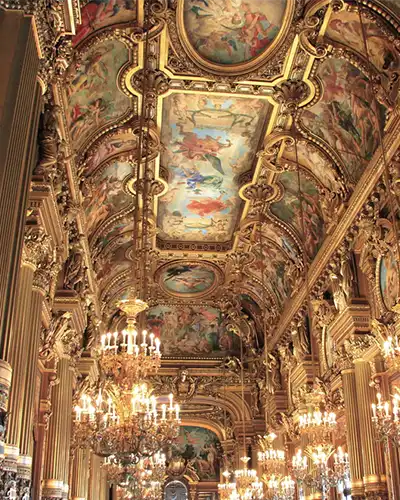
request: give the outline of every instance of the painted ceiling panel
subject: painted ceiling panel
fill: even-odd
[[[75,37],[73,39],[73,46],[77,45],[88,36],[98,30],[116,24],[131,22],[135,20],[137,16],[136,11],[136,7],[137,3],[133,0],[115,0],[111,1],[105,0],[94,0],[87,3],[81,10],[81,23],[77,28]]]
[[[381,74],[382,84],[384,85],[387,92],[394,81],[393,77],[399,69],[400,63],[400,54],[395,50],[393,42],[388,39],[383,30],[373,19],[369,18],[362,14],[363,27],[361,26],[359,13],[356,11],[348,11],[344,10],[333,14],[331,18],[325,35],[332,40],[352,49],[359,54],[366,60],[370,60],[375,67]],[[363,28],[365,29],[366,41],[366,49],[363,37]],[[394,91],[399,87],[396,84]]]
[[[68,83],[66,87],[65,96],[68,110],[67,119],[70,136],[75,148],[77,150],[94,131],[122,116],[129,110],[130,99],[117,88],[117,75],[122,66],[128,62],[129,56],[128,50],[124,43],[116,40],[107,40],[93,46],[84,55],[78,66],[72,65],[66,77]]]
[[[124,162],[115,162],[106,167],[91,180],[94,182],[88,183],[88,191],[85,195],[83,206],[86,216],[89,239],[91,239],[95,229],[97,228],[111,216],[116,214],[124,208],[132,204],[132,196],[125,191],[124,186],[126,180],[131,176],[133,167],[130,163]]]
[[[164,99],[161,139],[166,149],[161,157],[161,164],[169,170],[169,187],[167,193],[159,199],[158,216],[159,235],[162,240],[207,241],[227,241],[231,239],[236,225],[240,216],[241,200],[238,194],[241,174],[251,170],[269,106],[266,100],[191,94],[173,94]]]
[[[319,102],[302,113],[302,124],[317,136],[328,143],[343,162],[350,177],[355,180],[359,179],[378,146],[379,142],[379,133],[378,126],[383,129],[385,118],[385,108],[376,102],[373,90],[371,85],[359,69],[345,60],[332,58],[326,60],[319,66],[317,74],[323,83],[323,94]]]
[[[272,43],[280,31],[283,21],[287,0],[249,0],[245,2],[234,0],[215,0],[208,2],[194,2],[190,0],[184,0],[184,24],[189,41],[197,52],[207,60],[215,63],[232,65],[249,61],[263,53]]]
[[[322,243],[324,236],[324,222],[320,202],[320,195],[316,183],[305,177],[303,173],[300,176],[301,194],[299,191],[297,172],[285,172],[280,175],[278,180],[284,188],[284,193],[281,200],[271,205],[271,212],[284,222],[292,225],[297,231],[300,237],[304,241],[307,252],[311,257],[314,257]],[[303,239],[302,218],[299,199],[300,195],[303,200],[303,212],[304,228],[305,234]]]

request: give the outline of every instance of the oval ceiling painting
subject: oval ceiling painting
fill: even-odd
[[[212,291],[217,284],[217,277],[216,272],[210,264],[199,263],[176,262],[162,267],[158,272],[158,280],[162,288],[168,293],[175,296],[183,297],[192,297],[206,294]]]
[[[244,72],[249,70],[276,47],[289,24],[292,12],[293,3],[286,0],[181,0],[178,13],[178,20],[184,46],[192,57],[213,71]]]

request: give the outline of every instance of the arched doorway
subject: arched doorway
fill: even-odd
[[[170,481],[165,487],[164,492],[164,500],[188,500],[188,493],[186,485],[180,481]]]

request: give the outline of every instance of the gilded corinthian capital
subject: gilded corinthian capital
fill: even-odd
[[[27,226],[25,230],[23,254],[23,262],[30,265],[36,269],[39,265],[41,261],[46,260],[51,251],[50,238],[41,226]]]

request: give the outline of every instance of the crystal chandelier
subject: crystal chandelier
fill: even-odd
[[[316,448],[325,452],[328,456],[333,452],[332,438],[332,434],[337,425],[335,413],[325,411],[323,414],[318,406],[315,409],[302,414],[299,417],[299,428],[300,434],[304,436],[309,444],[307,446],[306,450],[310,456]]]
[[[128,328],[120,332],[109,333],[102,335],[101,342],[101,348],[99,362],[102,373],[116,384],[126,390],[135,383],[151,374],[156,374],[161,364],[160,340],[155,337],[153,333],[148,334],[147,330],[143,330],[141,336],[139,336],[132,319],[128,319]]]
[[[328,500],[330,497],[330,489],[337,487],[340,482],[348,483],[350,479],[350,472],[348,454],[343,452],[340,446],[334,456],[333,467],[328,467],[328,461],[331,456],[325,452],[324,447],[318,447],[311,453],[311,466],[309,470],[307,457],[302,455],[301,449],[292,458],[292,471],[298,483],[299,489],[299,493],[303,494],[303,485],[313,488],[321,492],[322,500]]]
[[[284,450],[276,449],[273,446],[273,442],[277,437],[274,433],[270,433],[259,440],[260,445],[263,451],[258,452],[258,460],[263,472],[262,477],[265,487],[265,497],[270,500],[291,500],[294,498],[295,490],[295,484],[291,477],[288,476],[284,476],[286,465]]]
[[[133,463],[122,466],[119,462],[118,457],[113,455],[107,458],[103,466],[103,470],[107,473],[108,479],[126,490],[127,493],[133,495],[131,498],[147,498],[152,500],[156,500],[160,498],[165,477],[166,465],[166,455],[158,451],[154,456],[142,459],[137,463]]]
[[[233,497],[236,493],[236,483],[228,481],[230,480],[231,473],[227,470],[226,470],[221,474],[224,478],[224,482],[218,484],[218,492],[220,500],[229,500],[233,498]]]
[[[388,440],[392,442],[395,446],[400,447],[400,425],[399,414],[400,410],[399,406],[400,402],[400,395],[396,394],[393,398],[391,405],[389,401],[382,402],[382,397],[379,392],[377,395],[378,404],[372,404],[372,414],[373,412],[372,420],[375,428],[380,438],[386,441]]]
[[[382,349],[383,355],[386,363],[389,368],[398,369],[400,368],[400,348],[397,335],[393,336],[388,336],[386,341],[383,342]]]
[[[240,459],[244,466],[240,469],[235,470],[236,498],[243,500],[250,500],[258,498],[262,498],[262,483],[258,482],[257,471],[253,469],[248,469],[248,462],[251,458],[245,456]]]
[[[266,487],[265,498],[269,500],[293,500],[295,493],[295,482],[290,476],[280,477],[271,476],[269,480],[266,483]]]
[[[258,461],[263,471],[263,477],[264,481],[268,481],[270,476],[283,476],[285,468],[285,454],[284,450],[276,449],[273,446],[273,442],[277,436],[273,433],[271,433],[259,439],[259,443],[263,451],[258,451]]]
[[[75,421],[76,432],[84,443],[88,441],[94,452],[102,456],[114,455],[118,461],[120,465],[124,466],[145,457],[149,457],[173,442],[179,436],[180,414],[179,404],[173,405],[173,394],[169,395],[169,405],[165,404],[159,405],[158,401],[146,383],[134,385],[132,391],[125,391],[108,397],[107,402],[103,399],[101,390],[94,401],[85,393],[81,398],[81,404],[75,407],[76,416]]]

